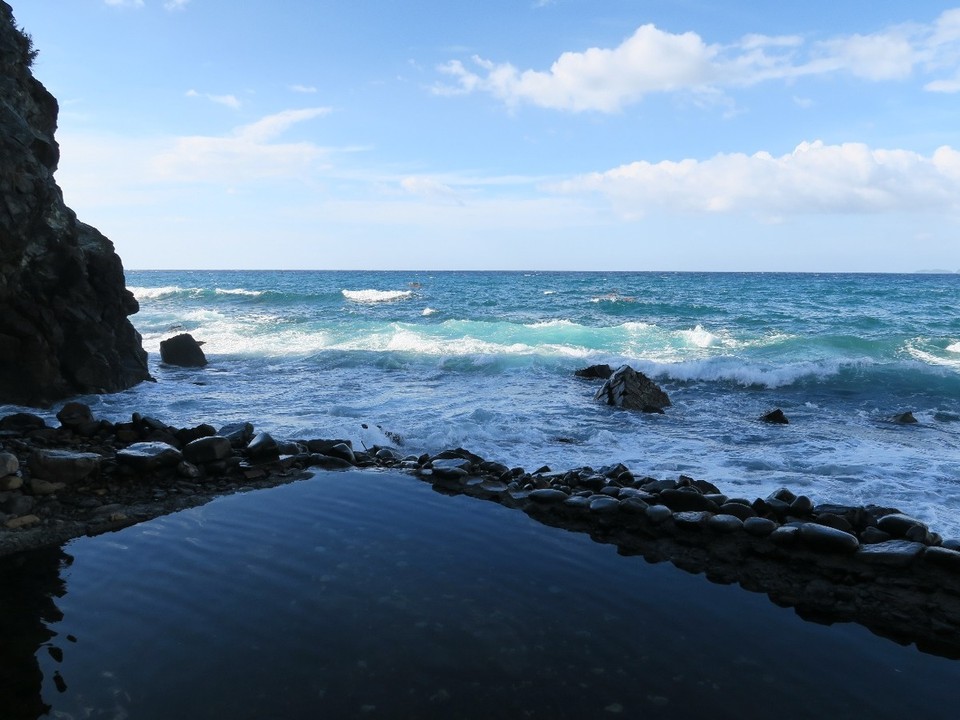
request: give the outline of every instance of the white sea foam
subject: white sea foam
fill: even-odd
[[[544,296],[545,295],[552,295],[556,293],[556,291],[552,290],[547,290],[543,291]]]
[[[750,364],[734,358],[713,358],[704,360],[693,360],[659,364],[651,363],[649,369],[643,370],[648,374],[665,377],[673,380],[690,381],[732,382],[745,387],[758,386],[772,389],[788,386],[805,378],[825,378],[837,375],[849,363],[837,361],[829,362],[801,362],[772,367]]]
[[[542,321],[525,325],[523,326],[532,329],[555,328],[563,327],[568,328],[572,327],[581,328],[582,326],[569,320],[563,319],[555,319],[557,320]]]
[[[199,288],[183,288],[179,286],[145,287],[132,286],[127,288],[135,297],[138,301],[156,299],[173,296],[182,293],[189,292],[194,293],[199,292]]]
[[[946,351],[954,353],[960,353],[960,341],[951,344],[946,347]]]
[[[912,345],[908,345],[906,349],[909,354],[916,359],[926,364],[960,370],[960,359],[949,357],[940,357],[934,354],[920,349]],[[951,350],[948,346],[947,350]]]
[[[264,294],[263,291],[256,291],[239,288],[228,289],[219,287],[215,289],[215,294],[228,295],[234,295],[245,296],[258,297]]]
[[[706,330],[699,324],[690,330],[679,331],[678,334],[687,344],[702,348],[707,348],[713,346],[718,342],[719,338],[715,335]]]
[[[435,314],[439,311],[438,310],[433,308],[427,307],[422,311],[421,315],[425,317],[430,316]]]
[[[341,291],[345,298],[354,302],[363,303],[370,303],[389,302],[407,299],[413,296],[414,292],[409,290],[403,291],[385,291],[372,289],[358,290],[349,290],[345,289]]]

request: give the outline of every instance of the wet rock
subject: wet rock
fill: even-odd
[[[589,509],[591,513],[606,515],[614,514],[618,512],[620,508],[620,501],[614,498],[607,496],[595,496],[589,503]]]
[[[621,510],[628,513],[637,515],[645,513],[650,506],[644,501],[638,497],[626,497],[619,500]]]
[[[0,477],[0,492],[16,490],[22,487],[23,483],[22,478],[16,475],[9,475],[5,477]]]
[[[229,439],[220,435],[216,435],[197,439],[187,444],[183,449],[183,458],[189,462],[197,464],[202,464],[221,461],[231,456],[232,452],[232,445]]]
[[[89,406],[83,403],[77,402],[68,402],[63,407],[56,415],[62,426],[71,429],[76,429],[86,424],[92,423],[94,420],[92,412]]]
[[[356,465],[356,457],[349,441],[345,442],[337,442],[329,446],[324,451],[316,451],[332,457],[337,457],[343,459],[352,465]]]
[[[644,374],[636,371],[628,365],[624,365],[614,372],[595,395],[595,399],[602,401],[609,405],[626,409],[659,413],[672,404],[665,392]]]
[[[960,573],[960,551],[944,547],[927,547],[923,555],[923,559],[929,563],[949,570],[956,573]]]
[[[720,513],[734,516],[743,521],[756,516],[756,512],[751,506],[729,501],[720,506],[719,511]]]
[[[789,420],[780,408],[777,408],[766,413],[759,418],[761,421],[770,424],[783,424],[781,425],[789,424]]]
[[[713,514],[706,511],[684,511],[673,513],[673,520],[677,527],[688,529],[698,529],[706,526]]]
[[[177,472],[178,476],[188,479],[197,480],[203,478],[203,472],[195,464],[182,460],[177,463]]]
[[[673,514],[669,508],[663,505],[650,505],[646,511],[646,515],[649,520],[656,525],[660,524],[672,518]]]
[[[905,567],[911,565],[926,549],[922,543],[899,540],[891,540],[884,542],[862,546],[857,553],[858,558],[870,564],[891,567]]]
[[[868,527],[860,534],[861,544],[871,544],[882,543],[892,539],[892,536],[888,533],[882,531],[876,527]]]
[[[899,424],[914,424],[918,423],[918,421],[911,411],[907,411],[893,416],[891,419],[892,422]]]
[[[219,429],[215,434],[228,439],[233,447],[237,448],[246,447],[254,435],[254,425],[248,422],[237,422],[228,424]],[[322,452],[321,449],[310,448],[310,452]]]
[[[790,512],[795,515],[802,516],[811,514],[814,506],[812,500],[806,496],[802,495],[796,497],[794,501],[790,503]]]
[[[736,532],[743,529],[744,524],[742,520],[734,515],[724,514],[716,514],[709,518],[707,525],[710,529],[716,532],[726,534]]]
[[[816,516],[816,523],[849,533],[853,531],[853,526],[845,517],[829,513],[823,513]]]
[[[706,511],[714,513],[719,512],[719,506],[695,490],[671,489],[664,489],[659,496],[660,502],[676,512],[691,511]]]
[[[129,467],[138,472],[149,472],[160,468],[176,466],[181,460],[182,456],[181,451],[166,443],[160,442],[139,442],[117,451],[116,458],[118,464]]]
[[[924,531],[928,530],[927,525],[921,521],[901,513],[892,513],[884,516],[878,519],[877,524],[878,528],[896,538],[904,538],[914,528],[920,528]]]
[[[186,367],[203,367],[208,363],[201,347],[202,343],[197,341],[188,333],[182,333],[160,342],[161,361],[167,364]]]
[[[469,475],[472,471],[472,464],[470,460],[463,458],[439,458],[431,461],[431,467],[434,476],[444,479],[460,479]]]
[[[311,453],[308,460],[308,464],[312,467],[328,470],[335,470],[348,469],[354,467],[352,463],[342,458],[328,455],[321,453]]]
[[[41,496],[52,495],[65,488],[66,484],[62,482],[52,482],[35,477],[29,480],[29,487],[32,494],[36,496]]]
[[[799,528],[794,526],[779,526],[768,535],[771,542],[780,547],[793,547],[797,542],[799,538]],[[745,529],[747,529],[747,525],[745,522]]]
[[[15,454],[4,452],[0,452],[0,478],[17,473],[19,469],[19,460]]]
[[[251,460],[258,461],[267,461],[279,458],[279,447],[277,442],[268,432],[259,432],[248,444],[246,450],[247,455]]]
[[[826,526],[814,523],[802,523],[799,528],[799,537],[807,547],[818,552],[835,553],[851,553],[856,551],[860,546],[859,540],[854,535]]]
[[[539,503],[546,504],[556,503],[565,501],[570,496],[561,490],[550,488],[538,489],[531,492],[529,496],[531,500]]]
[[[27,434],[32,431],[46,428],[47,426],[43,418],[31,413],[16,413],[3,417],[0,421],[0,431],[5,431],[20,434]]]
[[[585,368],[579,369],[575,371],[575,376],[587,379],[598,379],[607,380],[613,375],[614,371],[610,365],[606,364],[597,364]]]
[[[38,516],[30,514],[17,517],[8,520],[5,524],[8,529],[14,530],[35,525],[40,523],[40,519]]]
[[[82,480],[99,472],[102,459],[99,454],[56,449],[35,449],[30,456],[28,463],[29,469],[32,476],[61,482],[72,483]]]

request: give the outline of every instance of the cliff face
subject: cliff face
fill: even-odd
[[[94,228],[78,221],[75,213],[64,205],[62,193],[52,177],[59,160],[59,148],[54,138],[59,107],[54,97],[30,74],[31,48],[27,38],[17,29],[10,5],[0,0],[0,402],[40,406],[74,394],[115,392],[150,378],[140,336],[127,318],[138,310],[138,303],[125,286],[124,270],[111,242]]]

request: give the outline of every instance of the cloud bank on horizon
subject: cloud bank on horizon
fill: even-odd
[[[648,15],[624,1],[603,9],[582,0],[534,1],[524,8],[499,0],[484,8],[444,9],[416,1],[403,12],[372,12],[348,3],[271,5],[253,2],[226,16],[205,0],[101,0],[64,10],[104,42],[87,44],[31,7],[13,9],[40,49],[36,72],[61,100],[61,184],[69,204],[112,237],[127,267],[426,267],[433,268],[881,270],[960,269],[960,133],[954,110],[960,90],[960,9],[928,3],[877,5],[877,18],[862,10],[842,17],[832,4],[834,31],[811,24],[814,6],[801,16],[749,2],[727,4],[713,14],[682,3],[652,3]]]

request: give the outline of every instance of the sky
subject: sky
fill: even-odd
[[[56,177],[68,205],[112,240],[127,269],[465,269],[911,272],[960,269],[960,3],[891,0],[772,3],[767,0],[243,0],[10,0],[18,24],[30,33],[39,52],[33,74],[58,98],[61,159]]]

